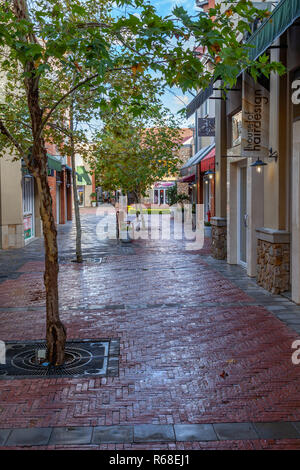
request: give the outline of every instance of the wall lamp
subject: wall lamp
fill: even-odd
[[[212,179],[214,174],[214,172],[210,169],[203,174],[210,179]]]
[[[268,164],[264,162],[258,157],[256,161],[250,165],[250,166],[255,168],[258,173],[261,173],[262,171],[262,167],[267,165]]]

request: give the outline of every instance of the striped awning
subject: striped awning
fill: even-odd
[[[207,171],[215,168],[215,146],[201,161],[201,172],[205,172]]]
[[[278,39],[295,21],[300,15],[300,0],[281,0],[280,2],[273,11],[269,18],[253,33],[246,44],[250,44],[253,46],[250,50],[249,56],[253,60],[257,59],[260,55],[266,51],[270,45]]]

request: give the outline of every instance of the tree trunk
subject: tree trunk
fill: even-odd
[[[47,170],[47,157],[43,139],[40,140],[41,145],[38,150],[36,144],[34,147],[31,163],[29,167],[35,177],[38,189],[40,200],[40,213],[42,221],[45,249],[45,267],[44,280],[46,292],[46,314],[47,312],[46,325],[47,359],[50,364],[58,366],[64,364],[64,359],[66,336],[66,330],[63,324],[60,320],[59,314],[58,291],[58,273],[59,269],[58,260],[57,235],[52,209],[52,200],[48,183]]]
[[[70,111],[70,128],[71,136],[70,134],[71,154],[72,175],[73,191],[73,196],[75,217],[76,233],[76,261],[81,264],[83,260],[82,258],[81,235],[81,225],[79,204],[76,175],[75,153],[74,136],[73,138],[74,126],[74,104],[75,96],[73,95],[71,100]]]
[[[45,247],[45,267],[44,280],[46,292],[46,330],[47,356],[48,362],[53,365],[62,365],[64,362],[64,358],[66,335],[66,330],[59,317],[58,289],[58,261],[57,234],[52,209],[52,200],[48,183],[47,166],[47,157],[44,139],[42,138],[43,124],[43,112],[40,106],[39,97],[39,77],[36,71],[35,64],[30,57],[24,66],[25,77],[24,82],[29,112],[30,113],[33,144],[29,156],[25,158],[27,166],[33,175],[37,184],[40,200],[40,212],[42,221]],[[14,12],[18,21],[28,21],[27,0],[13,0],[12,4]],[[33,42],[37,42],[36,38],[31,33],[22,39]]]
[[[119,210],[116,210],[116,237],[118,241],[120,237],[120,214]]]
[[[138,209],[140,213],[141,217],[141,222],[142,230],[145,230],[146,227],[145,220],[143,212],[142,203],[141,204],[142,193],[139,191],[138,190],[137,197],[137,203]]]
[[[78,194],[77,187],[76,174],[75,155],[74,142],[71,136],[71,156],[72,174],[73,190],[74,210],[75,214],[76,234],[76,261],[81,264],[83,260],[82,258],[81,237],[81,225],[80,214]]]

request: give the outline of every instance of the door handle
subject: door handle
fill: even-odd
[[[248,214],[245,214],[244,217],[244,225],[247,229],[248,227]]]

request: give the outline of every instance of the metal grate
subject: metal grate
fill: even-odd
[[[87,263],[95,263],[102,264],[106,262],[107,261],[107,257],[91,257],[87,258],[83,258],[83,260],[82,264]],[[61,256],[60,258],[59,256],[59,264],[63,264],[76,263],[76,261],[74,258]]]
[[[80,377],[103,376],[114,376],[118,375],[119,354],[119,340],[109,340],[100,340],[68,341],[66,344],[65,364],[57,367],[49,365],[46,361],[46,345],[44,341],[21,342],[8,342],[5,344],[6,348],[6,353],[5,364],[0,364],[0,379],[37,378]]]

